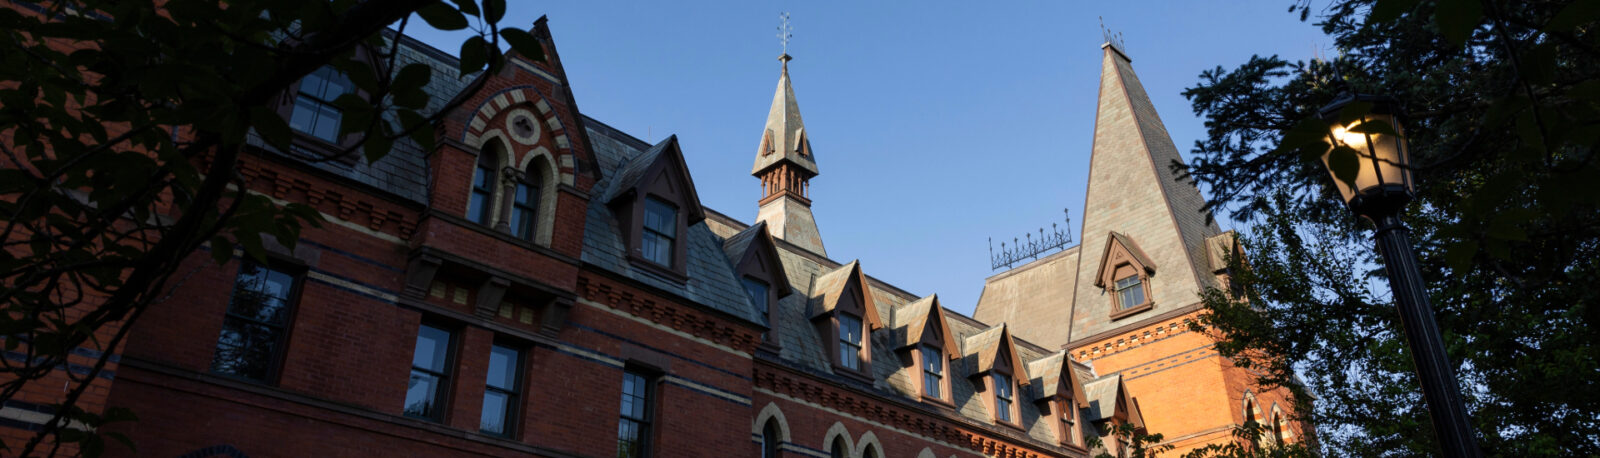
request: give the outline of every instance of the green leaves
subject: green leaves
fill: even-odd
[[[469,24],[466,18],[461,11],[448,5],[441,1],[437,1],[420,9],[416,13],[426,21],[430,26],[444,31],[459,30],[467,28]]]
[[[538,61],[543,61],[545,58],[544,50],[538,39],[537,39],[527,32],[523,30],[515,28],[503,28],[500,32],[501,37],[511,46],[512,50],[531,60]]]
[[[459,64],[460,76],[465,77],[481,70],[488,62],[491,46],[482,36],[473,36],[463,42],[460,48]]]
[[[1481,0],[1438,0],[1434,14],[1434,18],[1440,33],[1446,40],[1457,46],[1463,45],[1483,18],[1483,9]]]
[[[1415,8],[1420,0],[1377,0],[1369,11],[1367,19],[1367,25],[1390,22],[1396,19]]]

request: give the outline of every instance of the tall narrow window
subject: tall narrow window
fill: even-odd
[[[520,370],[521,352],[516,349],[500,345],[493,345],[489,357],[489,366],[480,424],[481,431],[487,434],[504,437],[512,437],[516,408],[520,404],[518,393]]]
[[[353,86],[345,76],[330,66],[323,66],[301,80],[298,93],[290,119],[290,126],[294,129],[319,139],[332,143],[338,143],[343,111],[332,104],[339,96],[353,91]]]
[[[998,421],[1009,422],[1013,421],[1012,411],[1013,397],[1013,389],[1010,376],[1006,374],[996,372],[992,374],[994,387],[994,404],[996,409],[995,416]]]
[[[924,396],[938,399],[942,399],[942,389],[944,366],[944,359],[940,350],[934,346],[925,345],[918,347],[921,353],[923,378],[923,392]]]
[[[835,439],[830,448],[830,458],[848,458],[849,456],[848,448],[845,444],[843,438],[835,438]]]
[[[649,432],[652,412],[650,396],[651,392],[650,378],[632,370],[624,372],[623,390],[621,404],[621,414],[618,433],[618,458],[631,458],[647,456]]]
[[[747,276],[742,279],[746,291],[749,296],[753,306],[759,311],[762,318],[762,323],[771,328],[770,311],[768,303],[769,293],[770,288],[766,282],[753,278]],[[768,333],[763,333],[762,338],[765,341],[768,337]]]
[[[643,232],[641,236],[641,246],[644,259],[668,267],[672,267],[676,224],[677,220],[675,207],[664,201],[652,197],[647,199],[644,211]]]
[[[838,313],[839,337],[839,364],[848,370],[861,370],[862,328],[862,323],[858,317],[844,313]]]
[[[269,268],[246,260],[240,267],[228,309],[224,317],[222,330],[217,342],[211,368],[212,372],[263,382],[270,381],[280,360],[292,302],[297,293],[297,278],[286,272]]]
[[[452,343],[452,335],[450,331],[424,324],[419,329],[404,407],[404,415],[436,421],[440,421],[443,410],[443,389],[448,386],[449,370],[449,354]]]
[[[1068,399],[1060,402],[1060,405],[1063,436],[1063,444],[1076,445],[1078,437],[1075,418],[1076,410],[1075,401]]]
[[[541,184],[539,177],[533,173],[527,173],[525,179],[519,181],[516,186],[510,223],[514,235],[519,238],[530,241],[534,239],[536,220],[536,211],[539,201],[539,191]]]
[[[781,438],[779,432],[778,426],[775,419],[769,419],[763,427],[762,436],[762,458],[777,458],[779,453],[780,444]]]
[[[496,159],[494,154],[488,151],[484,151],[479,154],[474,174],[471,194],[468,207],[468,219],[476,223],[488,225],[492,212],[493,188],[496,177]]]
[[[1116,280],[1115,287],[1117,296],[1120,302],[1120,309],[1125,310],[1145,303],[1145,295],[1140,276],[1136,275],[1132,275],[1120,279]]]

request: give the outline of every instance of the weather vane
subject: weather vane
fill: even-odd
[[[792,28],[789,21],[790,14],[787,12],[780,13],[781,24],[778,28],[778,32],[777,37],[779,38],[783,48],[783,54],[787,55],[787,46],[792,36]]]

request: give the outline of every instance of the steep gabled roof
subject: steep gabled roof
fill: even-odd
[[[1110,261],[1113,247],[1119,245],[1130,253],[1138,264],[1145,269],[1148,274],[1155,274],[1156,266],[1149,256],[1145,254],[1131,238],[1119,232],[1111,231],[1104,247],[1101,257],[1101,261],[1095,277],[1097,286],[1104,286],[1103,280],[1106,268],[1112,264]]]
[[[994,370],[999,362],[1003,361],[1010,366],[1014,377],[1022,386],[1032,383],[1027,373],[1028,368],[1019,357],[1016,346],[1005,324],[1003,324],[968,337],[964,343],[964,355],[972,366],[968,375],[977,375]]]
[[[1088,403],[1089,414],[1086,418],[1090,421],[1101,421],[1117,418],[1121,419],[1140,428],[1144,427],[1142,415],[1135,401],[1129,393],[1120,374],[1111,374],[1096,379],[1086,384],[1084,388]]]
[[[610,190],[606,195],[606,202],[613,203],[638,191],[640,187],[647,185],[662,173],[670,173],[686,197],[683,203],[686,207],[689,225],[695,224],[705,219],[705,213],[700,202],[677,139],[674,134],[630,160],[615,177]]]
[[[878,329],[884,326],[874,304],[873,296],[867,288],[868,283],[860,268],[859,261],[856,260],[818,277],[813,285],[808,304],[810,311],[810,318],[817,318],[835,310],[844,294],[853,291],[859,293],[863,310],[863,320],[871,324],[871,329]]]
[[[1087,398],[1077,373],[1079,369],[1072,363],[1065,349],[1033,361],[1029,363],[1029,372],[1037,383],[1036,401],[1041,401],[1052,398],[1059,397],[1074,400],[1077,407],[1087,407]]]
[[[783,162],[791,163],[815,176],[819,173],[807,138],[804,131],[804,126],[787,69],[787,64],[791,57],[786,54],[780,58],[783,62],[780,78],[765,125],[765,130],[756,155],[751,175],[758,175],[765,170]]]
[[[908,304],[901,306],[893,311],[892,324],[897,327],[895,331],[895,348],[912,347],[923,343],[928,333],[935,330],[948,357],[960,357],[959,344],[951,333],[949,324],[944,315],[944,311],[935,294],[920,299]]]
[[[731,265],[736,269],[746,257],[758,253],[762,254],[769,264],[768,268],[772,273],[773,287],[779,298],[789,296],[793,291],[788,281],[788,277],[784,272],[775,244],[767,230],[764,222],[759,222],[724,240],[723,249]]]

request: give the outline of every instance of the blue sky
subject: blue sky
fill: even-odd
[[[831,258],[843,262],[860,258],[864,272],[918,295],[937,293],[946,307],[970,314],[991,271],[987,239],[1007,240],[1063,221],[1063,207],[1071,210],[1074,237],[1080,228],[1100,71],[1101,22],[1123,36],[1134,67],[1180,151],[1187,155],[1205,127],[1179,92],[1194,85],[1203,69],[1236,66],[1256,54],[1306,60],[1332,43],[1317,28],[1286,11],[1291,1],[1106,2],[1030,1],[1008,2],[641,2],[512,2],[503,25],[524,27],[546,14],[579,107],[588,115],[652,143],[677,133],[703,205],[748,223],[755,218],[760,185],[749,173],[779,73],[778,13],[791,12],[790,73],[821,175],[811,181],[814,214]],[[417,33],[418,38],[454,54],[461,34]]]

